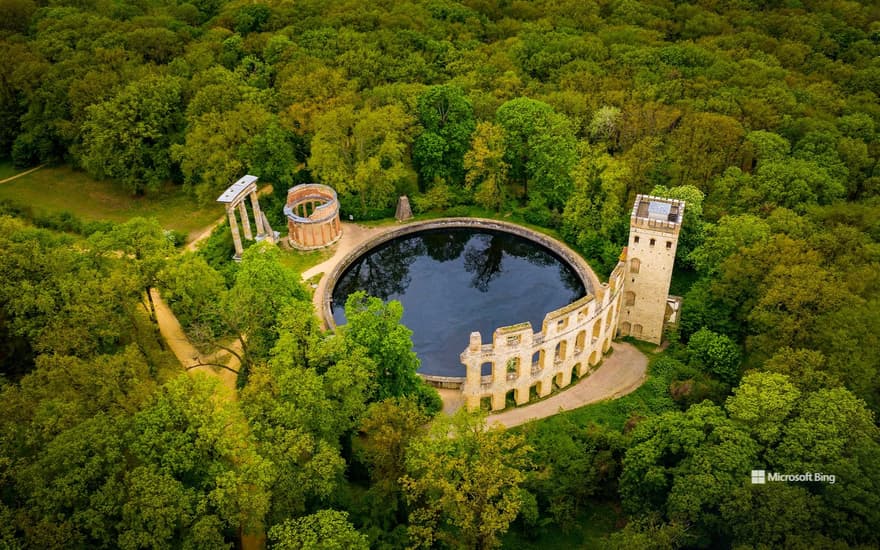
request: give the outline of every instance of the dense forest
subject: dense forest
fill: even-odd
[[[234,264],[222,228],[198,253],[181,253],[157,221],[135,218],[125,223],[41,223],[19,205],[0,204],[0,544],[10,548],[228,548],[267,543],[273,548],[567,548],[599,509],[612,519],[596,545],[609,548],[876,548],[880,543],[880,118],[880,6],[874,2],[794,0],[612,0],[238,1],[204,0],[0,0],[0,157],[22,168],[44,163],[70,165],[146,199],[176,184],[206,203],[247,172],[274,186],[269,212],[293,183],[318,180],[339,190],[344,216],[362,220],[390,217],[399,194],[408,194],[418,214],[499,216],[545,228],[581,252],[602,276],[613,268],[627,239],[629,211],[637,192],[687,200],[672,292],[684,296],[680,323],[668,332],[669,348],[652,355],[648,382],[631,396],[509,430],[485,429],[480,414],[438,415],[439,397],[415,375],[418,363],[398,304],[356,294],[346,305],[347,326],[323,333],[299,274],[285,266],[278,249],[255,244]],[[156,288],[200,349],[233,352],[241,363],[235,391],[201,375],[185,375],[156,329]],[[837,483],[749,483],[752,470],[833,473]]]

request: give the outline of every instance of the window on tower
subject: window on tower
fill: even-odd
[[[634,243],[639,243],[639,236],[634,236]]]
[[[654,246],[656,241],[653,237],[651,240],[650,238],[650,246]]]
[[[667,249],[671,249],[672,247],[672,241],[666,241],[666,247]]]

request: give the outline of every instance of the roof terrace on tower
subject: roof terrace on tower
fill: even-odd
[[[631,217],[632,224],[639,226],[662,230],[676,230],[680,225],[684,215],[685,202],[677,199],[670,199],[648,195],[637,195]]]

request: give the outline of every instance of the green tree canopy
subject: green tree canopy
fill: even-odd
[[[576,163],[576,142],[569,120],[563,115],[556,113],[550,105],[533,99],[523,97],[506,102],[497,109],[496,121],[505,131],[505,161],[510,167],[510,177],[523,185],[523,196],[528,200],[530,191],[544,198],[550,207],[560,208],[572,192],[571,170]]]
[[[416,138],[413,144],[413,161],[419,173],[423,187],[429,187],[436,180],[441,180],[451,184],[461,184],[464,180],[464,156],[468,149],[471,137],[476,127],[471,103],[460,88],[448,85],[431,86],[418,97],[418,119],[424,130]]]
[[[402,479],[406,496],[411,508],[409,533],[412,546],[418,548],[430,548],[442,543],[460,547],[485,549],[499,547],[499,538],[517,516],[522,503],[520,486],[525,478],[524,469],[530,464],[529,449],[520,436],[511,434],[498,427],[486,428],[484,416],[466,412],[462,409],[452,417],[438,417],[427,435],[412,442],[407,457],[407,475]]]
[[[83,150],[81,162],[85,169],[98,178],[111,178],[119,181],[132,193],[140,194],[147,190],[154,190],[172,175],[170,147],[179,140],[183,124],[181,85],[177,79],[170,77],[151,76],[142,80],[133,82],[121,90],[111,99],[88,108],[88,116],[83,125]]]

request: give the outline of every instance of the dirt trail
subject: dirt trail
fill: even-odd
[[[0,179],[0,184],[2,184],[11,181],[29,174],[42,168],[46,165],[41,163],[41,165],[1,180]]]
[[[564,410],[570,410],[601,401],[621,397],[637,389],[646,380],[648,358],[632,345],[624,342],[617,342],[612,344],[614,351],[609,357],[605,358],[600,368],[585,378],[555,395],[531,405],[527,405],[488,416],[487,424],[491,425],[497,423],[509,428],[534,420],[554,415]]]
[[[511,427],[604,400],[617,398],[632,392],[642,384],[646,378],[648,358],[629,343],[617,342],[612,344],[615,352],[605,359],[599,369],[580,381],[553,396],[533,404],[490,415],[487,419],[488,424],[498,423],[506,427]],[[238,370],[238,359],[224,351],[205,357],[190,343],[178,321],[157,291],[153,293],[161,333],[183,366],[187,367],[199,363],[219,363]],[[333,246],[333,256],[303,272],[302,279],[307,280],[317,275],[327,273],[352,250],[367,240],[397,227],[393,225],[378,227],[369,227],[352,223],[342,222],[343,234],[338,243]],[[206,365],[192,368],[190,372],[202,371],[220,378],[227,387],[235,390],[236,374],[226,369]],[[439,390],[444,403],[443,413],[451,414],[463,405],[463,398],[458,390]],[[316,311],[320,312],[326,277],[322,277],[314,291],[314,302]],[[216,223],[197,233],[197,237],[186,246],[192,251],[198,243],[209,236]],[[222,223],[225,217],[216,222]]]
[[[239,361],[235,356],[223,351],[210,355],[203,355],[192,345],[186,336],[179,322],[167,304],[161,297],[158,291],[153,288],[152,293],[159,328],[162,335],[171,350],[184,368],[190,367],[195,364],[210,363],[221,364],[237,371],[239,367]],[[236,374],[228,369],[207,365],[187,369],[190,373],[203,372],[220,379],[224,386],[231,389],[233,397],[237,396],[236,387]]]

